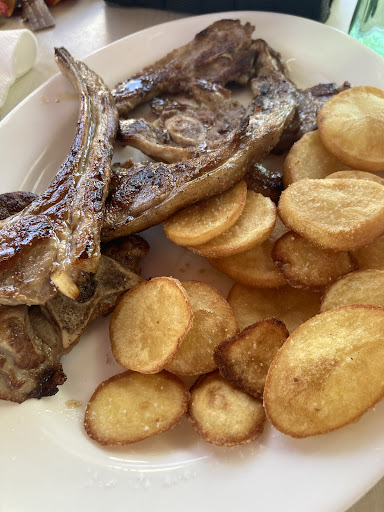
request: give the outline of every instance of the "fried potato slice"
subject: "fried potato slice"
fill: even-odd
[[[356,271],[349,274],[340,279],[328,288],[323,298],[320,310],[323,312],[336,307],[353,304],[360,304],[384,307],[384,270],[371,269],[373,270]]]
[[[257,439],[263,432],[265,421],[265,414],[261,401],[232,386],[217,372],[201,376],[190,389],[191,397],[187,415],[191,423],[199,435],[206,441],[216,445],[229,447],[248,443]]]
[[[238,388],[254,396],[262,397],[267,373],[270,365],[277,352],[290,334],[283,323],[275,318],[268,318],[247,327],[239,334],[221,343],[215,348],[214,357],[216,363],[222,376],[228,381],[232,383]]]
[[[276,429],[288,435],[299,438],[327,433],[355,421],[384,396],[384,345],[383,341],[384,325],[384,309],[367,306],[354,305],[337,308],[318,315],[300,326],[286,341],[271,364],[267,377],[263,397],[267,416]]]
[[[103,445],[122,445],[136,442],[168,430],[177,425],[188,408],[189,393],[180,379],[165,371],[152,375],[146,375],[131,371],[127,371],[102,382],[93,394],[86,408],[84,423],[87,434],[94,440]]]
[[[283,223],[316,245],[325,248],[341,251],[355,250],[371,243],[384,233],[384,186],[372,181],[351,179],[335,179],[311,180],[299,180],[289,186],[281,195],[278,206],[278,213]]]
[[[332,173],[326,177],[329,179],[363,179],[367,180],[374,181],[383,185],[384,185],[384,179],[376,174],[370,172],[355,170],[343,170]]]
[[[189,247],[190,250],[205,257],[209,257],[213,258],[224,257],[246,251],[252,247],[265,241],[273,231],[276,220],[276,209],[275,205],[270,198],[266,197],[259,193],[248,190],[247,194],[247,198],[243,212],[235,224],[227,231],[221,235],[204,244],[192,247]]]
[[[188,333],[192,327],[193,315],[191,306],[186,292],[178,280],[170,277],[158,277],[140,284],[125,294],[116,306],[111,318],[110,327],[110,335],[112,351],[117,363],[126,368],[144,373],[155,373],[163,369],[175,354],[181,341]]]
[[[358,250],[353,252],[353,254],[356,258],[358,262],[360,270],[373,269],[384,269],[384,236],[381,236],[371,244]]]
[[[206,283],[197,281],[187,281],[182,284],[187,293],[193,312],[193,321],[192,328],[182,341],[172,360],[167,364],[166,369],[170,372],[185,376],[192,375],[198,375],[209,372],[217,368],[213,355],[215,347],[224,340],[237,334],[239,330],[235,315],[225,298],[214,288]]]
[[[335,281],[342,276],[357,269],[358,265],[356,258],[349,252],[337,252],[327,249],[321,249],[305,239],[295,232],[291,231],[282,236],[275,244],[272,253],[272,257],[275,263],[282,272],[285,278],[291,286],[298,288],[304,288],[316,290],[321,290]]]
[[[342,92],[328,100],[321,109],[318,115],[318,128],[323,143],[328,150],[337,158],[353,169],[375,172],[384,170],[384,91],[375,87],[367,86],[358,86]]]
[[[289,231],[289,230],[281,220],[279,216],[277,216],[275,226],[273,231],[269,237],[269,241],[273,243],[273,244],[286,233]]]
[[[235,281],[242,284],[249,286],[272,288],[283,286],[287,283],[283,275],[274,263],[271,255],[273,247],[273,243],[267,240],[261,244],[255,246],[244,252],[221,258],[208,258],[209,262],[217,269],[225,274]]]
[[[283,168],[283,183],[285,188],[297,181],[303,179],[319,179],[327,177],[331,173],[348,168],[345,164],[341,162],[332,154],[327,150],[322,141],[318,130],[305,133],[290,149],[284,161]]]
[[[233,226],[240,216],[245,206],[247,194],[247,189],[245,181],[241,181],[229,190],[219,195],[206,200],[202,201],[182,210],[164,222],[164,231],[167,237],[176,244],[183,246],[193,246],[205,243],[227,231]]]
[[[277,289],[267,289],[247,287],[235,282],[228,295],[228,301],[232,308],[236,317],[241,330],[254,323],[265,319],[269,317],[274,317],[282,321],[286,326],[290,333],[311,317],[317,314],[320,308],[321,294],[317,292],[293,288],[288,285]]]

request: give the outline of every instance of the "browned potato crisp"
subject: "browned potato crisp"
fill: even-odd
[[[265,289],[253,287],[248,287],[235,283],[229,293],[228,297],[228,301],[234,312],[241,330],[254,323],[270,317],[274,317],[282,321],[291,334],[300,325],[318,312],[320,307],[321,293],[293,288],[289,286],[284,286],[277,289]]]
[[[342,92],[328,100],[321,109],[318,115],[318,127],[322,141],[330,153],[353,169],[375,172],[384,170],[384,91],[375,87],[365,86],[359,86]]]
[[[184,246],[192,246],[206,243],[216,237],[227,231],[233,226],[240,216],[244,208],[247,194],[247,190],[245,182],[241,181],[231,189],[219,195],[195,204],[179,212],[164,222],[164,230],[167,237],[176,244]]]
[[[264,404],[267,416],[275,428],[288,435],[300,438],[326,433],[355,421],[384,396],[384,308],[354,305],[336,308],[316,316],[299,327],[286,341],[271,364],[267,377],[264,392]]]
[[[172,360],[166,366],[167,370],[180,375],[198,375],[209,372],[217,368],[213,355],[215,347],[224,340],[238,333],[238,325],[234,313],[227,302],[216,289],[205,283],[196,281],[182,282],[188,295],[193,313],[193,321],[192,328],[188,335],[184,338]]]
[[[362,304],[379,306],[384,308],[384,270],[370,269],[372,270],[359,271],[353,272],[345,276],[328,288],[322,300],[321,311],[326,311],[335,307],[353,304]]]
[[[335,172],[326,177],[329,179],[342,179],[346,178],[351,179],[362,179],[374,181],[383,185],[384,185],[384,179],[376,174],[370,172],[355,170],[340,170],[342,171]]]
[[[290,285],[294,287],[320,290],[334,282],[338,278],[358,268],[357,260],[348,252],[337,252],[327,249],[322,249],[316,246],[299,235],[291,231],[286,234],[276,242],[272,252],[272,257],[279,268]]]
[[[274,203],[268,198],[258,193],[248,191],[247,198],[244,209],[237,222],[233,225],[231,229],[218,237],[204,244],[193,247],[189,247],[192,251],[203,256],[213,258],[225,257],[234,254],[245,251],[256,245],[261,243],[266,240],[272,232],[274,228],[276,220],[276,208]]]
[[[123,367],[144,373],[155,373],[163,369],[174,355],[181,341],[191,329],[192,325],[193,315],[187,294],[178,280],[168,277],[158,277],[137,286],[124,295],[117,305],[113,313],[110,324],[110,336],[113,354],[117,362]]]
[[[146,375],[130,371],[126,371],[100,384],[90,399],[86,410],[84,423],[86,431],[90,437],[103,445],[121,445],[136,442],[168,430],[178,424],[187,409],[189,394],[181,380],[175,376],[164,371],[153,375]]]
[[[285,285],[286,281],[282,273],[274,263],[271,254],[273,247],[273,243],[266,239],[266,241],[244,252],[230,256],[221,258],[209,258],[210,264],[237,282],[249,286],[273,288]]]
[[[265,421],[265,415],[262,403],[257,398],[253,397],[234,387],[223,378],[217,371],[199,378],[190,390],[191,396],[188,412],[188,417],[196,431],[206,441],[221,446],[232,446],[244,444],[257,439],[263,432]]]
[[[283,222],[293,230],[320,247],[341,251],[355,250],[371,243],[384,233],[384,186],[374,181],[350,179],[335,179],[311,180],[299,180],[289,186],[281,195],[278,207],[278,212]]]
[[[245,391],[255,396],[262,396],[264,388],[266,376],[270,365],[278,350],[287,338],[289,334],[284,324],[280,321],[274,318],[269,318],[248,326],[239,334],[219,344],[215,349],[214,358],[223,377],[228,381],[233,383],[236,387]]]
[[[384,269],[384,236],[381,236],[372,243],[367,246],[357,250],[352,253],[356,258],[358,262],[360,270],[371,269]]]

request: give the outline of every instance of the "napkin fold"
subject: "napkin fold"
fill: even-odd
[[[0,31],[0,107],[4,104],[10,87],[14,83],[16,79],[23,75],[31,69],[35,63],[37,52],[37,41],[32,32],[26,29],[8,30]]]

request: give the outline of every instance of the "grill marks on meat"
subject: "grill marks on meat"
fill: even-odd
[[[222,145],[218,150],[202,154],[187,161],[173,164],[156,163],[142,164],[127,163],[114,180],[114,187],[106,202],[106,213],[102,236],[106,240],[143,230],[161,222],[177,211],[186,206],[224,191],[242,178],[250,164],[262,158],[277,144],[286,125],[291,121],[296,103],[285,82],[277,73],[266,79],[258,79],[259,94],[255,97],[249,108],[246,116],[227,144]]]
[[[174,50],[154,64],[135,74],[128,80],[117,85],[113,92],[117,107],[120,115],[125,115],[138,105],[164,93],[178,94],[187,90],[190,85],[192,77],[222,85],[233,82],[243,85],[247,84],[253,69],[253,64],[256,54],[252,39],[253,27],[248,23],[243,25],[237,20],[222,20],[214,23],[196,35],[190,43]]]
[[[0,398],[20,403],[29,398],[38,398],[42,396],[49,396],[57,392],[57,386],[63,383],[66,379],[61,367],[60,360],[62,349],[61,334],[57,326],[43,312],[39,306],[32,306],[21,305],[17,306],[0,306]]]
[[[59,291],[75,299],[79,292],[76,282],[82,274],[96,271],[100,256],[100,233],[104,212],[104,204],[110,181],[112,148],[117,129],[117,113],[110,92],[99,77],[80,62],[75,62],[66,49],[56,49],[56,60],[63,73],[72,81],[81,95],[80,110],[75,138],[67,159],[46,191],[18,214],[3,222],[0,232],[0,304],[43,304]]]
[[[237,58],[243,67],[241,74],[234,80],[244,85],[254,76],[267,78],[270,74],[278,74],[290,85],[296,100],[296,110],[294,118],[283,134],[274,152],[279,153],[286,151],[305,133],[317,129],[317,113],[328,98],[350,86],[345,83],[340,89],[333,84],[321,84],[302,91],[288,78],[288,72],[283,63],[280,54],[275,51],[262,39],[251,40],[252,28],[248,25],[242,26],[235,20],[223,20],[213,24],[195,38],[191,43],[174,51],[153,65],[136,74],[132,79],[118,85],[114,92],[121,113],[127,114],[131,109],[153,97],[152,112],[158,117],[154,122],[144,119],[121,119],[118,138],[122,144],[135,147],[151,158],[170,163],[180,162],[197,156],[202,152],[216,149],[220,144],[225,143],[229,133],[236,129],[243,116],[239,105],[231,99],[230,90],[223,87],[229,82],[228,63],[235,69]],[[233,46],[235,42],[242,51],[233,51],[225,57],[218,49]],[[182,92],[192,103],[173,99],[173,94]],[[198,93],[197,83],[205,94]],[[211,50],[213,56],[211,61],[207,56]],[[200,62],[204,62],[204,72],[200,68]],[[234,33],[228,34],[235,27]]]
[[[183,161],[196,156],[200,153],[214,150],[227,141],[244,117],[246,108],[232,99],[230,90],[213,83],[201,80],[195,80],[185,92],[188,99],[194,102],[179,101],[166,97],[154,99],[151,104],[152,112],[158,117],[152,124],[144,119],[138,119],[120,120],[118,138],[123,145],[129,145],[138,149],[151,158],[170,163]]]

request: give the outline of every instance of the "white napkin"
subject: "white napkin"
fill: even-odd
[[[6,30],[0,31],[0,107],[5,103],[9,88],[14,82],[18,78],[30,70],[35,63],[37,51],[37,41],[32,32],[26,29],[19,30]]]

